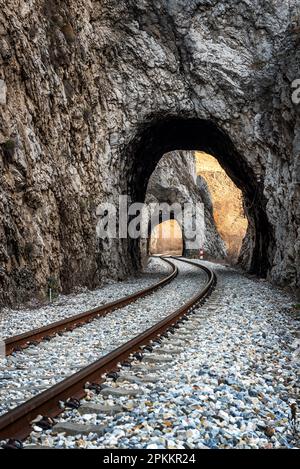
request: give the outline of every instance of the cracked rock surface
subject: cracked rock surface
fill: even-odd
[[[105,278],[121,278],[134,270],[137,266],[130,244],[126,239],[100,243],[96,235],[96,208],[102,202],[117,202],[120,193],[129,193],[135,201],[143,199],[149,178],[163,153],[178,149],[207,151],[215,155],[231,177],[243,190],[251,220],[248,239],[249,251],[244,262],[246,267],[283,285],[299,286],[300,246],[299,232],[300,150],[299,106],[292,102],[292,82],[299,77],[299,53],[300,21],[297,0],[282,2],[277,0],[228,2],[205,0],[105,0],[101,2],[77,0],[71,2],[48,0],[1,2],[0,34],[0,302],[8,304],[46,293],[48,278],[54,278],[61,289],[69,292],[76,285],[95,287]]]

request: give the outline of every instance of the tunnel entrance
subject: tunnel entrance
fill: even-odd
[[[274,236],[266,215],[266,200],[263,193],[263,184],[255,175],[247,160],[247,155],[238,153],[233,142],[226,132],[213,122],[208,120],[171,117],[152,116],[137,132],[135,136],[124,149],[124,166],[127,170],[126,183],[126,190],[132,201],[144,202],[149,179],[161,157],[166,153],[177,150],[192,151],[202,151],[215,157],[230,178],[243,193],[245,214],[248,220],[248,226],[246,238],[241,251],[240,261],[242,266],[251,273],[265,277],[270,267],[270,262],[274,249]],[[129,255],[135,268],[142,264],[138,241],[133,240],[128,243]]]
[[[150,235],[149,246],[149,255],[164,255],[181,256],[183,253],[183,239],[182,232],[181,228],[179,224],[176,220],[169,220],[161,223],[155,227],[152,231]]]

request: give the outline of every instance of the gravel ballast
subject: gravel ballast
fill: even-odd
[[[5,338],[24,333],[32,329],[38,328],[49,324],[106,304],[127,296],[152,285],[159,281],[170,272],[170,267],[165,262],[158,258],[154,257],[149,259],[148,264],[143,273],[135,277],[131,277],[125,281],[119,282],[110,281],[109,284],[100,289],[92,290],[94,291],[86,290],[83,292],[66,296],[61,295],[50,304],[37,308],[13,310],[9,309],[4,309],[0,315],[0,337]]]
[[[299,311],[289,295],[265,282],[249,279],[235,271],[222,266],[213,265],[219,278],[218,287],[206,304],[199,309],[171,335],[146,356],[153,360],[134,361],[130,370],[121,368],[117,381],[106,380],[110,390],[98,395],[91,395],[82,403],[86,411],[66,410],[59,419],[57,430],[42,432],[37,426],[27,443],[62,448],[133,448],[164,449],[225,448],[299,448],[299,391]],[[99,425],[99,432],[85,433],[86,426]],[[67,425],[72,422],[72,435],[68,434]],[[98,412],[103,407],[111,407],[112,411]]]
[[[52,340],[42,342],[36,346],[31,346],[24,350],[7,357],[0,365],[0,414],[1,414],[50,387],[100,358],[139,334],[172,312],[186,301],[199,290],[206,280],[206,275],[198,268],[177,261],[173,261],[179,266],[179,276],[169,284],[152,294],[106,316],[96,319],[90,323],[59,336],[55,336]]]

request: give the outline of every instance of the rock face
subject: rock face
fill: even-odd
[[[173,150],[202,150],[214,155],[244,194],[249,220],[247,267],[251,270],[283,285],[300,286],[300,161],[300,131],[299,106],[292,101],[292,82],[300,77],[299,64],[300,19],[297,0],[283,2],[278,0],[227,2],[216,2],[209,0],[104,0],[100,1],[2,0],[0,14],[0,156],[0,296],[3,303],[46,290],[49,277],[66,291],[79,284],[94,286],[105,276],[122,277],[139,264],[138,243],[123,239],[98,241],[96,235],[96,208],[101,201],[117,202],[119,193],[129,194],[134,202],[144,199],[149,178],[162,155]]]
[[[202,185],[201,189],[197,186],[196,177],[196,167],[195,156],[193,152],[175,151],[164,155],[151,176],[148,185],[145,200],[147,204],[161,204],[165,203],[171,205],[177,202],[182,208],[186,204],[191,204],[195,207],[199,204],[199,213],[194,215],[202,217],[202,208],[204,205],[204,212],[205,230],[203,234],[203,242],[200,246],[205,249],[206,254],[216,258],[223,258],[225,255],[225,246],[216,228],[213,217],[213,209],[209,191],[206,185]],[[183,255],[188,257],[193,255],[199,256],[199,250],[189,246],[189,233],[185,231],[184,220],[178,218],[174,217],[178,222],[182,230],[183,244]]]
[[[219,233],[226,244],[227,256],[228,260],[234,263],[238,260],[239,254],[242,246],[243,240],[246,234],[248,224],[244,213],[243,206],[242,192],[237,188],[219,164],[215,158],[205,153],[196,152],[196,167],[197,175],[201,177],[197,180],[200,187],[203,185],[203,179],[206,182],[213,201],[213,216]]]

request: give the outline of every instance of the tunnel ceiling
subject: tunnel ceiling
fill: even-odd
[[[129,160],[133,161],[132,184],[132,191],[137,199],[143,201],[149,178],[161,157],[166,153],[177,150],[181,150],[204,151],[216,157],[221,165],[233,181],[244,193],[249,199],[253,198],[257,190],[258,183],[252,169],[247,162],[236,150],[228,135],[220,129],[213,123],[209,121],[200,119],[189,119],[172,118],[156,121],[142,129],[129,149]]]

